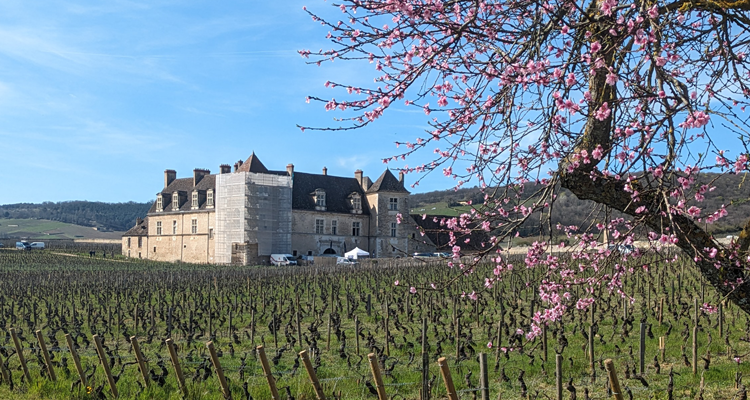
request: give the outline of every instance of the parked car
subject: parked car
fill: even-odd
[[[16,242],[16,249],[19,250],[31,250],[31,247],[29,243],[24,241],[19,241],[21,242]]]
[[[436,254],[438,253],[414,253],[413,256],[415,258],[429,258],[436,257]]]
[[[271,264],[276,266],[293,265],[297,265],[296,257],[290,254],[271,254],[270,259]]]
[[[30,243],[30,248],[33,249],[44,249],[45,247],[45,243],[43,242],[34,242]]]
[[[635,251],[635,247],[633,245],[625,244],[626,245],[621,244],[615,245],[616,244],[612,244],[607,247],[607,249],[611,252],[617,251],[623,255],[627,255]]]
[[[344,257],[337,257],[337,265],[356,265],[360,264],[354,259],[351,259]]]

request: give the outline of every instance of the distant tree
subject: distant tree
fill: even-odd
[[[748,103],[748,60],[750,41],[750,3],[746,0],[638,0],[630,3],[617,0],[450,0],[344,0],[339,6],[341,19],[310,15],[328,29],[333,49],[299,52],[316,64],[337,60],[372,66],[376,82],[366,88],[332,80],[325,86],[338,90],[335,98],[310,97],[325,104],[325,109],[341,111],[340,126],[321,129],[355,129],[372,123],[393,107],[409,107],[423,111],[431,128],[413,139],[398,142],[406,150],[383,161],[394,162],[424,148],[435,153],[432,162],[400,168],[407,173],[439,172],[455,179],[457,188],[471,182],[488,189],[481,211],[443,222],[454,232],[454,254],[461,252],[460,235],[473,225],[496,233],[485,245],[484,254],[493,254],[497,275],[487,277],[487,286],[507,273],[506,261],[499,252],[499,243],[534,213],[549,215],[561,188],[604,207],[604,216],[611,210],[623,213],[627,219],[609,219],[606,224],[584,225],[568,229],[582,252],[595,245],[602,230],[625,243],[635,240],[635,227],[644,227],[653,246],[675,244],[693,259],[707,281],[746,312],[750,312],[750,286],[746,282],[750,225],[746,227],[735,246],[722,246],[704,228],[728,215],[730,204],[706,207],[700,202],[713,184],[696,182],[699,171],[738,173],[748,170],[748,122],[742,114]],[[569,306],[586,307],[595,300],[589,295],[573,298],[569,287],[583,284],[576,279],[597,269],[600,283],[617,290],[626,271],[619,259],[612,267],[606,254],[591,258],[587,272],[578,270],[578,263],[549,259],[543,254],[552,244],[541,242],[531,248],[526,259],[531,267],[547,269],[546,282],[538,290],[548,309],[536,315],[530,337],[539,332],[538,323],[559,318]],[[525,182],[539,182],[533,195],[519,196]]]

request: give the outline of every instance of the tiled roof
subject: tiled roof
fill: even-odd
[[[237,172],[243,172],[264,173],[268,173],[268,170],[259,159],[253,152],[249,158],[238,168]]]
[[[123,234],[123,236],[148,236],[148,217],[147,217],[140,221],[142,223],[136,225]]]
[[[368,193],[381,192],[379,191],[388,192],[392,192],[409,193],[404,187],[403,183],[398,180],[390,171],[386,169],[381,176],[377,179],[375,183],[370,186],[367,191]]]
[[[352,193],[357,193],[361,196],[362,202],[362,215],[369,215],[369,208],[363,191],[356,178],[349,178],[326,175],[312,174],[300,172],[294,172],[293,183],[293,193],[292,208],[295,210],[307,210],[316,211],[316,205],[313,195],[316,189],[321,189],[325,191],[326,195],[326,211],[330,212],[347,213],[351,213],[351,207],[349,198]]]

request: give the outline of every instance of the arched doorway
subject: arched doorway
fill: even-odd
[[[329,247],[322,253],[325,255],[333,255],[337,254],[335,250],[334,249]]]

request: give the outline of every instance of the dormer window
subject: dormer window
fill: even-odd
[[[361,197],[359,193],[352,193],[350,196],[351,212],[355,214],[361,214],[362,212],[362,202]]]
[[[175,211],[179,210],[180,205],[179,204],[179,194],[178,192],[174,192],[173,194],[172,203],[172,209]]]
[[[213,207],[214,205],[214,194],[213,190],[208,190],[207,193],[207,207]]]
[[[156,211],[159,212],[163,211],[163,198],[161,194],[157,194],[156,203]]]
[[[192,194],[192,199],[191,208],[193,209],[197,209],[199,206],[199,195],[198,191],[193,191]]]
[[[326,194],[324,190],[322,189],[316,189],[314,193],[314,198],[316,207],[316,210],[321,211],[325,211],[326,209]]]

